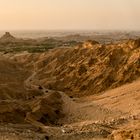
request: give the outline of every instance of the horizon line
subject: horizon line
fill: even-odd
[[[132,31],[139,32],[140,30],[140,29],[0,29],[0,32],[4,32],[17,31],[81,31],[79,32],[84,31],[123,31],[121,32],[125,31],[134,32]]]

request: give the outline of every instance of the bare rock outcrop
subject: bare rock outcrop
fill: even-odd
[[[119,86],[133,81],[140,77],[140,48],[135,46],[137,41],[133,40],[132,42],[128,41],[127,43],[123,43],[107,45],[103,45],[96,43],[87,42],[82,45],[71,48],[62,48],[51,50],[47,53],[46,53],[36,56],[36,65],[38,70],[39,70],[35,77],[38,79],[40,79],[41,83],[47,88],[60,91],[67,91],[67,94],[73,94],[73,96],[77,96],[90,95],[98,93],[104,91],[108,89],[114,88]],[[131,48],[130,46],[131,43]]]
[[[11,42],[16,40],[17,39],[8,32],[5,32],[5,33],[0,39],[1,42]]]

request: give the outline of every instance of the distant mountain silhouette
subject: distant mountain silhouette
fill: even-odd
[[[17,39],[8,32],[4,32],[6,33],[0,38],[0,41],[15,41]]]

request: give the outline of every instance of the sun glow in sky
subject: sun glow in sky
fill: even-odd
[[[94,30],[110,29],[135,30],[140,30],[140,0],[0,0],[0,30],[41,30],[39,29],[48,30],[62,29],[65,30]]]

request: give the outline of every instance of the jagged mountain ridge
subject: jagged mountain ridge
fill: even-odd
[[[33,69],[32,65],[34,62],[37,72],[32,83],[37,84],[39,83],[49,89],[57,90],[66,92],[70,95],[77,96],[90,95],[102,92],[108,89],[114,88],[119,86],[123,84],[131,82],[139,78],[140,74],[140,49],[139,45],[140,41],[138,40],[129,40],[118,44],[102,45],[92,41],[88,41],[78,46],[70,48],[57,48],[49,51],[45,53],[37,54],[27,54],[20,56],[12,56],[17,61],[23,60],[24,65]],[[27,63],[31,61],[33,63]]]

